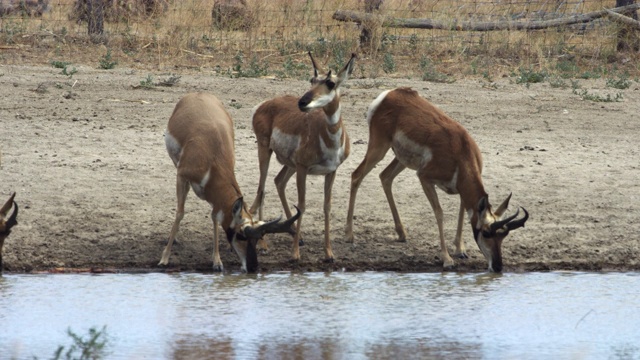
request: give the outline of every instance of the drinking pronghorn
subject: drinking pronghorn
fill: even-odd
[[[523,208],[524,218],[516,219],[519,212],[502,220],[510,199],[510,194],[494,212],[482,182],[482,161],[480,149],[464,127],[409,88],[398,88],[382,92],[369,106],[367,116],[369,127],[369,141],[365,158],[352,174],[351,187],[346,227],[346,239],[353,242],[353,217],[357,191],[363,179],[391,148],[396,156],[380,175],[382,186],[390,207],[399,241],[406,241],[406,234],[398,213],[392,193],[392,184],[395,177],[406,168],[416,171],[422,187],[435,214],[438,228],[443,265],[446,269],[453,266],[454,262],[447,250],[443,230],[443,214],[435,188],[436,186],[450,194],[459,194],[461,199],[455,243],[456,249],[455,255],[460,258],[467,258],[464,242],[461,237],[464,212],[469,214],[475,241],[486,259],[490,271],[500,272],[503,266],[501,248],[502,242],[511,230],[523,227],[528,218],[528,212]]]
[[[311,80],[311,89],[300,98],[289,96],[278,97],[264,102],[255,107],[252,117],[253,129],[257,138],[260,173],[259,185],[256,198],[250,210],[254,215],[257,210],[262,220],[265,183],[272,152],[275,152],[277,160],[284,166],[275,179],[276,188],[285,212],[290,217],[290,212],[285,193],[287,182],[295,173],[298,197],[298,205],[303,214],[306,206],[306,175],[325,175],[324,194],[324,239],[325,261],[334,262],[334,255],[331,248],[330,229],[331,194],[337,168],[348,157],[350,149],[349,139],[341,116],[340,87],[348,78],[354,67],[356,55],[352,54],[351,58],[339,73],[333,76],[331,70],[322,78],[318,77],[319,69],[311,53],[309,53],[315,74]],[[298,221],[292,245],[292,260],[300,260],[299,246],[302,220],[302,215]]]
[[[167,244],[163,252],[159,265],[167,265],[174,241],[184,214],[185,201],[190,186],[198,197],[208,202],[212,207],[211,217],[214,225],[214,240],[213,269],[222,272],[223,266],[219,252],[219,225],[225,230],[228,241],[239,257],[244,271],[255,272],[258,267],[256,244],[266,233],[291,232],[291,226],[300,215],[300,211],[294,216],[283,222],[276,220],[265,222],[255,222],[246,210],[242,195],[234,174],[235,159],[234,150],[234,131],[232,119],[220,101],[213,95],[201,93],[193,93],[185,96],[178,102],[169,120],[165,136],[166,148],[177,169],[177,211]]]
[[[7,201],[0,209],[0,272],[2,272],[3,265],[2,256],[2,251],[5,239],[8,237],[11,232],[12,227],[17,224],[18,204],[14,200],[16,193],[14,192]],[[14,209],[11,215],[7,219],[7,215],[12,206]]]

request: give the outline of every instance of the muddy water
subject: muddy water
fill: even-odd
[[[89,328],[106,326],[110,347],[109,359],[372,359],[472,358],[501,359],[640,359],[640,274],[620,273],[536,273],[493,275],[489,274],[310,273],[304,274],[279,273],[255,275],[183,274],[48,275],[5,275],[0,278],[0,359],[50,359],[59,345],[70,345],[67,328],[80,335],[87,334]]]

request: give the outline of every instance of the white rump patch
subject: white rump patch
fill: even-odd
[[[369,106],[366,117],[367,118],[367,122],[370,126],[372,116],[380,104],[391,90],[388,90],[384,91],[380,94],[378,96]]]
[[[164,135],[166,148],[168,153],[174,164],[177,168],[182,150],[181,146],[175,138],[170,134],[168,130],[166,130]]]

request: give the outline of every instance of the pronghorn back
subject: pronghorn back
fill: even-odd
[[[179,173],[190,181],[197,183],[201,182],[203,177],[210,169],[221,175],[232,175],[235,163],[234,150],[234,127],[230,116],[220,101],[214,95],[203,93],[195,93],[184,96],[177,104],[167,126],[166,142],[168,151],[176,164]]]
[[[385,138],[390,142],[398,159],[410,169],[416,170],[428,162],[428,167],[424,170],[429,172],[431,178],[443,181],[449,180],[457,167],[470,167],[473,172],[482,173],[482,158],[480,150],[477,144],[462,125],[448,116],[440,109],[422,97],[414,90],[410,88],[398,88],[387,92],[383,92],[370,106],[367,116],[371,131],[376,133],[376,138]]]

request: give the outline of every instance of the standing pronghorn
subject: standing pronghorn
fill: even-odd
[[[0,209],[0,274],[2,271],[3,266],[2,255],[2,250],[5,240],[11,232],[12,227],[17,224],[18,206],[14,199],[16,193],[14,192],[7,201]],[[8,219],[6,217],[8,213],[12,206],[14,207],[13,213],[10,215]]]
[[[482,182],[482,158],[478,146],[464,128],[414,91],[406,87],[382,92],[370,105],[367,114],[369,126],[369,142],[365,158],[352,174],[352,179],[346,228],[347,241],[353,241],[353,215],[357,191],[363,179],[379,161],[383,159],[389,148],[393,149],[395,158],[379,176],[394,219],[396,231],[400,241],[406,241],[406,234],[393,199],[392,184],[395,177],[407,167],[416,171],[424,191],[434,211],[438,227],[444,268],[452,267],[455,263],[446,249],[443,232],[443,214],[435,189],[436,185],[449,194],[459,194],[461,199],[455,243],[457,256],[461,258],[467,257],[461,234],[465,209],[470,218],[475,240],[487,260],[490,271],[500,272],[502,268],[501,243],[510,231],[523,226],[528,218],[528,212],[523,208],[525,214],[522,219],[514,220],[518,213],[505,219],[501,219],[508,206],[511,195],[493,212]]]
[[[314,76],[311,80],[311,89],[300,98],[289,96],[278,97],[264,102],[254,108],[253,118],[253,128],[257,138],[260,173],[260,178],[257,196],[250,210],[253,214],[257,209],[261,220],[265,183],[272,152],[276,153],[277,160],[284,166],[275,179],[277,190],[286,214],[290,217],[290,212],[286,197],[285,190],[288,181],[295,172],[298,197],[298,206],[303,213],[305,206],[306,178],[308,174],[325,176],[324,195],[324,215],[325,261],[334,262],[330,239],[330,225],[331,193],[338,166],[348,157],[350,149],[349,139],[342,120],[339,89],[353,71],[356,55],[352,54],[351,58],[341,71],[335,77],[330,70],[324,78],[318,78],[318,67],[310,52],[309,53],[314,70]],[[299,241],[301,237],[302,215],[298,221],[292,247],[292,260],[300,260]]]
[[[299,217],[300,213],[284,222],[277,220],[266,223],[255,223],[245,209],[243,198],[234,174],[234,130],[232,120],[221,102],[213,95],[201,93],[187,94],[178,102],[168,123],[165,138],[166,148],[177,169],[177,206],[176,217],[159,265],[167,265],[174,241],[184,214],[184,206],[190,185],[198,197],[208,202],[212,207],[211,215],[214,227],[214,245],[213,264],[214,270],[222,271],[223,267],[219,252],[219,224],[225,230],[228,240],[240,258],[243,271],[255,272],[258,266],[256,248],[257,241],[266,233],[289,232],[294,221]]]

